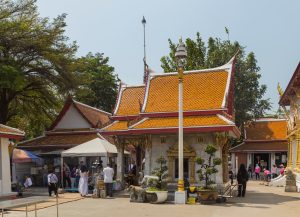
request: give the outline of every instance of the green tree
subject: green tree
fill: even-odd
[[[39,123],[47,125],[48,120],[53,119],[64,95],[70,90],[75,88],[77,84],[73,73],[74,69],[75,54],[77,47],[75,43],[68,43],[68,38],[64,35],[66,23],[65,22],[65,14],[59,16],[52,21],[47,18],[41,18],[38,13],[35,0],[19,0],[21,1],[0,0],[0,104],[0,123],[5,124],[10,121],[13,126],[20,122],[16,120],[23,120],[23,125]]]
[[[237,57],[235,79],[235,90],[234,101],[236,125],[241,128],[243,133],[244,123],[246,122],[263,116],[271,107],[269,99],[262,99],[266,91],[266,85],[260,85],[259,80],[261,76],[259,73],[260,68],[257,66],[257,62],[254,53],[252,52],[245,54],[245,49],[237,42],[232,42],[228,40],[223,41],[218,38],[209,38],[207,45],[203,42],[199,32],[197,32],[195,40],[188,38],[185,40],[188,55],[185,70],[191,70],[209,68],[220,66],[228,62],[233,55],[239,50],[241,51]],[[176,71],[176,60],[175,58],[176,44],[169,39],[169,43],[170,51],[169,55],[161,58],[161,66],[165,72],[172,72]]]
[[[119,80],[116,74],[114,74],[114,69],[112,66],[108,65],[109,59],[108,57],[104,57],[103,53],[97,53],[94,55],[90,53],[84,57],[79,58],[77,61],[77,71],[81,81],[82,81],[78,89],[75,94],[76,99],[91,106],[96,107],[105,111],[110,112],[113,110],[116,100],[118,86]]]

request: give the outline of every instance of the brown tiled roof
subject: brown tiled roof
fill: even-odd
[[[74,100],[74,104],[75,106],[84,117],[91,123],[93,127],[102,128],[100,127],[104,125],[111,120],[109,118],[111,114],[89,106],[78,102]]]
[[[105,131],[117,131],[124,130],[128,130],[128,121],[116,121],[114,122],[110,125],[102,129]]]
[[[137,115],[140,113],[141,107],[143,103],[144,99],[145,87],[143,86],[134,86],[130,87],[125,87],[125,89],[120,93],[122,93],[121,97],[119,101],[119,105],[114,115],[117,116],[124,116]]]
[[[6,126],[7,125],[0,124],[0,136],[1,134],[4,138],[6,134],[7,136],[12,135],[19,136],[23,137],[25,134],[26,133],[18,129]]]
[[[285,140],[287,137],[287,121],[285,120],[281,120],[271,119],[269,120],[265,120],[255,121],[245,127],[246,135],[246,140]]]
[[[49,130],[53,130],[61,120],[69,109],[72,104],[74,105],[74,106],[82,116],[82,117],[90,123],[92,128],[100,128],[105,125],[110,121],[109,117],[110,119],[111,114],[93,107],[87,105],[76,101],[69,97],[66,101],[63,108],[62,109],[56,119],[52,124],[52,125]],[[72,126],[69,127],[72,128]]]
[[[183,82],[184,90],[183,96],[184,100],[183,104],[185,112],[186,111],[218,109],[222,108],[222,106],[225,95],[229,73],[223,69],[218,71],[213,71],[191,72],[184,74]],[[174,112],[178,111],[178,74],[171,74],[169,75],[159,75],[155,76],[150,80],[149,93],[146,97],[147,98],[145,110],[146,113],[167,112]]]
[[[35,139],[29,140],[18,144],[18,147],[23,148],[37,149],[50,148],[67,148],[75,146],[91,140],[98,137],[99,136],[95,133],[87,134],[70,134],[63,133],[59,134],[51,134],[39,137]]]
[[[272,151],[288,151],[288,143],[287,141],[283,142],[273,141],[275,142],[246,142],[231,149],[230,152],[259,152],[263,151],[267,152]]]

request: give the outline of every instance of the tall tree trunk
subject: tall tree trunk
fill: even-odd
[[[8,112],[9,102],[7,98],[6,90],[4,89],[2,89],[2,94],[0,96],[0,124],[6,124],[8,120]]]

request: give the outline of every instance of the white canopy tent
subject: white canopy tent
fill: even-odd
[[[108,142],[107,140],[99,138],[95,138],[95,139],[89,141],[74,147],[62,152],[61,155],[63,157],[79,157],[102,156],[106,156],[104,157],[117,155],[117,150],[116,146]]]
[[[63,182],[63,158],[66,157],[106,157],[106,162],[103,163],[108,163],[109,157],[117,157],[117,150],[116,146],[112,144],[103,138],[96,138],[94,139],[69,149],[62,152],[61,153],[61,174],[62,184]],[[126,154],[130,154],[129,152],[125,151],[123,152]]]

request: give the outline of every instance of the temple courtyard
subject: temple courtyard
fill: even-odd
[[[248,190],[245,198],[233,198],[224,203],[212,205],[185,205],[163,204],[159,205],[151,204],[130,203],[128,198],[100,199],[87,198],[80,200],[59,205],[59,216],[64,217],[71,217],[80,215],[82,217],[100,216],[119,217],[123,217],[127,216],[134,217],[145,217],[143,216],[164,217],[170,216],[174,217],[193,216],[209,217],[228,216],[232,217],[251,216],[266,216],[279,217],[285,216],[294,217],[299,216],[300,208],[300,193],[286,193],[282,187],[270,187],[262,185],[260,182],[254,181],[249,181],[247,186]],[[38,210],[38,216],[43,217],[56,216],[56,206]],[[17,211],[5,211],[4,216],[14,217],[25,216],[25,212]],[[34,212],[30,212],[28,216],[34,216]]]

